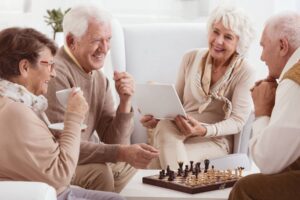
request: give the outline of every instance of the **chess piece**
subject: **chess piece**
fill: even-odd
[[[193,161],[190,161],[190,170],[189,171],[193,172]]]
[[[181,161],[178,161],[179,168],[181,169],[181,172],[183,172],[183,164],[185,164]]]
[[[209,167],[209,165],[210,161],[207,159],[205,159],[204,162],[205,167],[204,172],[206,173]]]
[[[164,177],[164,173],[165,172],[161,171],[159,173],[159,179],[163,179]]]
[[[188,169],[185,169],[184,174],[185,179],[187,176],[188,178],[188,171],[189,173]]]
[[[173,181],[175,179],[175,175],[174,171],[170,171],[169,174],[168,181]]]
[[[170,167],[171,166],[167,165],[166,174],[166,176],[169,176],[171,169],[170,171]]]

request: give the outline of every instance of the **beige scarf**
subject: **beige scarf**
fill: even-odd
[[[46,98],[43,95],[37,96],[28,91],[24,86],[2,79],[0,79],[0,96],[9,98],[17,102],[23,103],[24,104],[28,107],[32,109],[48,126],[50,123],[44,111],[46,110],[48,106],[48,102]]]
[[[193,95],[200,103],[199,107],[198,112],[201,113],[205,110],[207,106],[211,103],[213,99],[216,99],[224,102],[223,110],[225,114],[225,119],[229,118],[232,110],[232,105],[230,100],[224,96],[229,88],[230,83],[234,78],[238,72],[241,66],[244,58],[236,54],[232,57],[229,65],[224,75],[210,88],[211,83],[212,65],[212,59],[208,50],[203,56],[203,51],[199,50],[196,56],[192,67],[196,72],[194,77],[191,81],[191,90]]]

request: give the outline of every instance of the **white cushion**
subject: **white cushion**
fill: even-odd
[[[13,181],[0,181],[0,199],[3,200],[55,200],[57,199],[56,192],[54,188],[45,183],[37,182],[33,182]]]

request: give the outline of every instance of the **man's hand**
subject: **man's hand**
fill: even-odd
[[[262,81],[251,89],[253,102],[254,102],[255,114],[256,117],[263,116],[271,116],[272,111],[275,103],[275,97],[277,85],[278,85],[277,82],[271,81]]]
[[[157,125],[159,121],[158,119],[153,118],[153,116],[149,115],[144,115],[140,120],[140,121],[144,127],[149,128],[155,128]]]
[[[115,87],[118,94],[119,94],[120,100],[119,110],[120,112],[129,113],[131,109],[131,100],[135,90],[135,86],[133,78],[129,73],[125,72],[119,72],[115,71],[114,74]]]
[[[123,161],[128,163],[134,167],[137,168],[142,168],[140,169],[146,168],[152,159],[158,157],[159,154],[157,149],[149,145],[143,143],[141,144],[136,144],[124,146],[120,146],[118,161]]]
[[[178,128],[181,132],[182,134],[190,137],[195,136],[205,136],[207,130],[206,129],[202,124],[192,117],[190,116],[189,115],[187,119],[181,116],[177,116],[175,119],[175,123]]]

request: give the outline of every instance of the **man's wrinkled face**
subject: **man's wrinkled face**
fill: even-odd
[[[110,48],[110,41],[112,33],[111,32],[111,27],[109,23],[102,23],[94,21],[90,21],[87,30],[83,36],[79,38],[74,38],[74,48],[72,52],[75,57],[79,63],[87,73],[93,70],[97,70],[103,67],[105,58]]]

